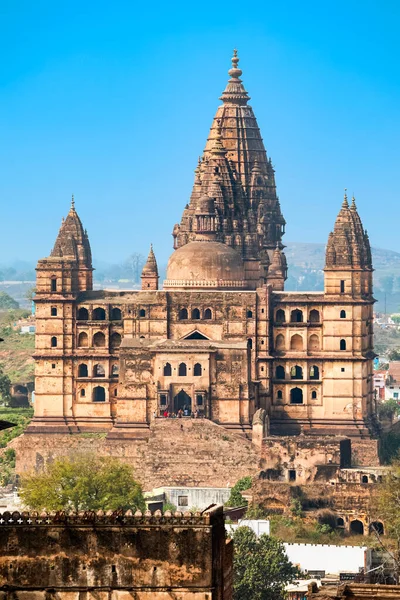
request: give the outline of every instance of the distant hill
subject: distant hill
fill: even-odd
[[[288,263],[288,280],[285,287],[290,291],[314,291],[323,290],[323,271],[325,260],[325,244],[288,242],[285,251]],[[374,270],[374,295],[377,300],[376,310],[383,312],[386,304],[386,312],[394,312],[399,310],[400,302],[400,253],[378,248],[372,248],[372,254]]]

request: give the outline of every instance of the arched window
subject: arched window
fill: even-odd
[[[188,319],[188,312],[186,308],[181,308],[179,312],[179,320],[184,320]]]
[[[191,315],[193,320],[197,320],[200,319],[200,310],[197,308],[196,308],[192,310],[192,315]]]
[[[139,317],[146,317],[146,310],[144,309],[140,309],[139,312]]]
[[[88,377],[88,368],[86,364],[80,364],[78,368],[78,377]]]
[[[369,531],[371,534],[375,532],[379,535],[384,535],[384,527],[382,522],[372,522],[369,527]]]
[[[303,313],[301,310],[297,309],[296,309],[291,312],[291,321],[292,323],[296,323],[303,322]]]
[[[284,310],[280,309],[276,311],[276,314],[275,319],[277,323],[284,323],[285,321],[285,314]]]
[[[284,367],[280,365],[276,367],[275,378],[278,379],[285,379],[285,371]]]
[[[105,388],[101,386],[95,386],[93,390],[93,401],[96,402],[104,402],[106,399]]]
[[[113,350],[117,348],[121,345],[121,335],[117,332],[113,332],[110,338],[110,343],[112,351]]]
[[[309,319],[310,323],[319,323],[320,321],[320,314],[318,310],[314,309],[310,311],[309,315]]]
[[[318,366],[314,365],[310,367],[309,378],[313,380],[317,380],[320,378],[319,374],[319,370]]]
[[[341,339],[340,342],[340,349],[341,351],[346,350],[346,341],[345,339]]]
[[[357,535],[363,535],[364,533],[364,526],[362,522],[358,520],[353,520],[355,521],[351,521],[350,526],[350,532]]]
[[[303,349],[303,341],[302,337],[298,334],[296,334],[291,337],[290,345],[290,349],[296,351],[302,351]]]
[[[172,374],[172,370],[171,365],[170,363],[166,363],[164,366],[163,373],[164,376],[171,376]]]
[[[51,307],[51,316],[57,316],[57,308],[55,307]]]
[[[290,394],[290,403],[293,404],[303,404],[303,391],[299,388],[295,388],[291,389]]]
[[[52,292],[56,292],[57,290],[57,281],[56,277],[52,277],[51,280],[51,290]]]
[[[345,319],[346,317],[346,312],[345,310],[341,310],[340,313],[340,317],[341,319]]]
[[[104,347],[105,345],[105,337],[104,333],[100,332],[98,332],[94,334],[93,339],[93,346],[96,347]]]
[[[51,336],[51,347],[57,347],[57,337],[53,336],[52,338]]]
[[[114,391],[114,395],[116,398],[117,394],[117,388],[115,388]]]
[[[211,318],[212,320],[212,312],[210,308],[206,308],[208,309],[205,309],[204,314],[204,319],[210,320]]]
[[[283,334],[278,334],[275,341],[275,348],[277,351],[281,351],[284,350],[285,346],[285,340]]]
[[[104,308],[98,307],[92,311],[92,320],[105,320],[106,318],[106,312]]]
[[[247,313],[247,318],[252,318],[253,316],[253,312],[250,310],[248,310]]]
[[[80,332],[78,338],[78,347],[88,347],[88,336],[86,332]]]
[[[194,376],[201,376],[202,374],[202,367],[200,363],[196,363],[194,366],[193,373]]]
[[[277,399],[281,400],[283,398],[283,394],[282,390],[278,390],[277,393]]]
[[[337,527],[339,527],[343,528],[344,526],[344,519],[339,517],[336,522]]]
[[[365,484],[368,483],[368,476],[366,475],[362,475],[361,482],[361,483]]]
[[[115,321],[116,320],[121,320],[122,318],[122,314],[120,309],[115,307],[111,311],[111,320]]]
[[[93,368],[93,377],[105,377],[105,370],[103,366],[99,364],[95,364]]]
[[[312,390],[311,394],[311,398],[313,399],[317,399],[317,392],[314,390]]]
[[[89,316],[88,310],[85,308],[82,307],[78,309],[77,314],[77,320],[86,321],[88,320]]]
[[[314,351],[316,351],[320,349],[320,343],[318,335],[314,334],[309,337],[309,350]]]
[[[253,343],[252,338],[249,338],[247,342],[247,347],[250,351],[252,349],[253,345]]]
[[[180,363],[179,366],[178,371],[178,375],[181,376],[186,376],[187,374],[187,367],[185,363]]]
[[[303,379],[303,370],[300,366],[296,365],[291,368],[291,379]]]
[[[111,371],[111,377],[118,377],[119,375],[119,366],[117,365],[113,365]]]
[[[81,397],[85,397],[86,394],[85,389],[81,389],[80,391],[80,395]]]

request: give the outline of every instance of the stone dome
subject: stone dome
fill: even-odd
[[[191,289],[195,288],[216,289],[245,289],[244,265],[241,257],[237,251],[223,243],[212,241],[193,241],[175,250],[169,260],[167,268],[167,277],[164,283],[164,289]]]

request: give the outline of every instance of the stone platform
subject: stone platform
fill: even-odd
[[[256,475],[260,470],[260,452],[243,434],[228,430],[208,420],[180,419],[159,419],[152,422],[148,439],[107,439],[106,433],[56,434],[36,434],[22,435],[10,444],[16,451],[16,472],[20,474],[42,468],[48,461],[60,456],[91,452],[98,454],[116,457],[132,465],[137,478],[147,492],[156,487],[164,486],[231,487],[240,477]]]

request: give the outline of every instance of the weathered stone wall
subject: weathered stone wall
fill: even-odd
[[[14,599],[39,600],[52,596],[63,599],[78,598],[85,591],[89,597],[121,600],[128,598],[143,600],[171,598],[197,600],[231,600],[231,550],[226,543],[222,507],[217,507],[202,514],[181,513],[161,515],[159,511],[153,514],[130,513],[109,515],[89,513],[68,516],[61,514],[53,516],[24,513],[5,513],[0,516],[0,590],[12,589]]]
[[[91,437],[87,434],[63,435],[59,434],[45,435],[26,434],[14,440],[11,445],[16,449],[17,461],[16,469],[19,474],[41,468],[55,457],[90,452],[114,456],[132,465],[136,476],[146,491],[161,486],[230,487],[240,478],[249,475],[256,475],[259,471],[260,456],[250,441],[241,435],[227,430],[205,419],[157,419],[151,424],[149,440],[111,440],[95,435]]]

